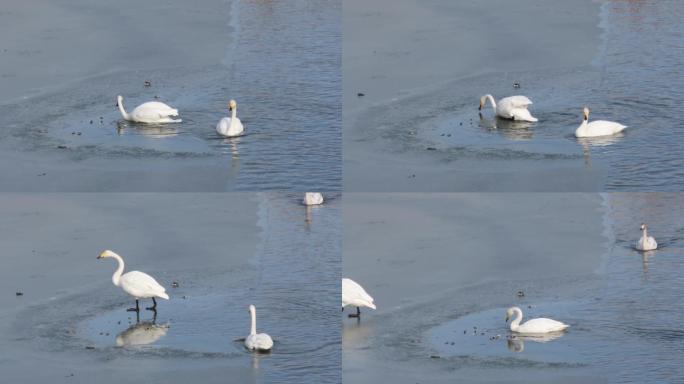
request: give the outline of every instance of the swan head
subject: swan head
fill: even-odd
[[[255,313],[256,310],[254,305],[253,304],[248,306],[250,314],[251,313]]]
[[[231,110],[231,111],[237,108],[237,104],[235,100],[230,100],[228,106],[229,110]]]
[[[587,121],[589,117],[589,109],[586,107],[584,107],[583,112],[584,120]]]
[[[482,96],[480,99],[479,106],[478,110],[482,110],[482,108],[483,108],[486,101],[486,96]]]
[[[642,223],[640,226],[640,230],[642,230],[642,231],[646,229],[647,228],[646,224]]]
[[[117,98],[117,106],[121,106],[123,101],[123,97],[120,95],[118,95]]]
[[[514,315],[516,311],[522,311],[517,307],[511,307],[507,309],[505,321],[508,322]]]
[[[113,257],[117,254],[110,250],[104,250],[97,258],[97,259],[101,259],[111,257]]]

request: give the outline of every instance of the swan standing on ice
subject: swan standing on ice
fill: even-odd
[[[627,127],[616,122],[600,120],[588,122],[589,114],[589,110],[586,106],[583,110],[583,123],[575,130],[575,136],[579,138],[584,137],[590,137],[609,136],[620,132]]]
[[[637,241],[636,249],[642,251],[649,251],[657,249],[657,244],[656,240],[652,237],[648,235],[647,228],[646,224],[642,223],[640,227],[642,233],[642,237]]]
[[[256,311],[254,305],[250,305],[249,310],[251,318],[251,328],[250,333],[245,339],[244,343],[245,347],[249,350],[260,352],[266,352],[270,351],[273,345],[273,341],[269,335],[265,333],[256,334]]]
[[[180,119],[173,119],[172,116],[178,116],[178,110],[171,107],[164,103],[154,101],[144,103],[136,107],[130,114],[125,111],[123,104],[123,98],[120,94],[117,98],[117,105],[124,119],[128,121],[143,123],[179,123],[183,121]]]
[[[512,96],[501,99],[498,104],[497,104],[492,95],[488,94],[481,97],[479,109],[480,111],[486,104],[487,100],[489,100],[497,116],[502,118],[522,121],[531,122],[536,122],[539,120],[532,116],[528,109],[527,109],[529,105],[533,104],[531,100],[525,96]]]
[[[154,305],[145,309],[156,311],[157,304],[155,297],[162,298],[168,300],[169,296],[165,293],[165,288],[160,285],[154,278],[142,272],[136,271],[129,272],[122,275],[124,268],[124,261],[119,255],[109,250],[104,250],[96,259],[113,258],[118,261],[118,267],[112,277],[113,285],[120,287],[127,293],[134,297],[136,302],[136,307],[127,309],[127,311],[132,311],[139,312],[139,299],[152,298]]]
[[[521,325],[523,315],[521,309],[518,307],[512,307],[507,310],[506,321],[507,323],[513,316],[514,318],[510,325],[510,331],[522,334],[542,334],[563,331],[570,326],[558,321],[546,318],[537,318],[529,320]]]
[[[356,314],[349,314],[348,317],[353,317],[360,318],[360,307],[367,307],[375,310],[376,308],[373,298],[365,291],[363,287],[351,279],[343,278],[342,281],[342,312],[346,306],[356,306],[357,309]]]
[[[307,206],[318,205],[319,205],[323,204],[324,200],[324,199],[321,193],[315,192],[306,192],[303,200],[303,204]]]
[[[230,100],[228,107],[231,112],[231,117],[225,117],[220,120],[217,125],[216,128],[217,133],[223,136],[228,137],[234,137],[242,135],[244,131],[244,128],[239,118],[237,118],[237,104],[235,100]]]

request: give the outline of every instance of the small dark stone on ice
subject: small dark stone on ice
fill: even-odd
[[[461,122],[460,121],[459,126],[462,126],[464,124]]]
[[[179,283],[175,281],[172,282],[172,286],[173,288],[177,288],[179,287]]]
[[[447,137],[451,137],[452,135],[451,134],[447,134]]]
[[[111,334],[107,332],[106,334],[105,332],[105,336],[109,336]]]
[[[453,345],[451,346],[455,345],[455,342],[451,342],[450,345]]]
[[[365,94],[360,92],[358,93],[357,94],[358,97],[362,97],[366,95]]]
[[[520,83],[516,82],[513,84],[514,89],[515,88],[520,88]]]
[[[96,348],[92,346],[86,346],[85,348],[89,350],[93,350]]]
[[[466,334],[467,332],[467,330],[464,330],[463,333]]]
[[[63,145],[58,145],[57,148],[60,149],[67,149],[67,146]]]
[[[76,133],[75,131],[70,134],[74,135],[76,134]]]
[[[426,150],[436,150],[436,148],[434,147],[427,147]]]
[[[443,133],[439,136],[445,136],[445,134]]]
[[[93,124],[93,120],[90,120],[90,124]]]
[[[184,295],[181,297],[184,299],[188,298]]]
[[[121,321],[118,321],[117,324],[121,324]]]
[[[439,359],[442,358],[438,355],[430,355],[430,358],[435,359]]]
[[[528,305],[528,309],[531,309],[533,307],[530,305]]]
[[[147,80],[145,80],[144,83],[145,86],[147,87],[151,86],[151,81]]]
[[[23,292],[16,292],[16,296],[23,296]]]
[[[521,290],[520,290],[517,292],[517,296],[520,297],[524,297],[525,295],[523,291]]]

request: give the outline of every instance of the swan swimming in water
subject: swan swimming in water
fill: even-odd
[[[486,106],[486,102],[489,100],[497,116],[502,118],[530,122],[536,122],[539,120],[532,116],[528,109],[527,109],[529,105],[533,104],[531,100],[525,96],[520,95],[507,97],[502,99],[497,103],[492,95],[488,94],[481,97],[480,102],[479,110]]]
[[[507,310],[506,319],[507,323],[512,317],[513,319],[510,325],[510,331],[522,334],[542,334],[563,331],[570,326],[558,321],[546,318],[539,318],[531,319],[520,325],[523,315],[521,309],[518,307],[512,307]]]
[[[230,100],[228,107],[231,113],[231,117],[225,117],[220,120],[217,125],[216,128],[217,133],[223,136],[228,137],[234,137],[242,135],[244,131],[244,128],[240,120],[237,116],[237,104],[235,100]]]
[[[183,121],[180,119],[173,119],[172,116],[178,116],[178,110],[170,107],[167,104],[155,101],[143,103],[135,108],[130,114],[125,111],[123,104],[123,98],[120,94],[117,98],[117,105],[124,119],[128,121],[143,123],[179,123]]]
[[[303,200],[303,204],[307,206],[318,205],[319,205],[323,204],[324,200],[324,199],[321,193],[315,192],[306,192]]]
[[[353,317],[360,318],[360,307],[367,307],[375,310],[376,308],[373,298],[365,291],[363,287],[351,279],[343,278],[342,281],[342,310],[347,306],[356,306],[356,314],[349,314],[348,317]]]
[[[256,334],[256,311],[254,305],[250,305],[249,310],[251,318],[251,328],[250,333],[245,339],[244,343],[245,347],[249,350],[260,352],[266,352],[270,351],[273,345],[273,341],[269,335],[265,333]]]
[[[642,251],[649,251],[657,249],[657,244],[656,240],[652,237],[648,235],[647,228],[646,224],[642,223],[640,227],[642,233],[642,237],[637,241],[636,249]]]
[[[583,110],[583,123],[575,130],[575,136],[579,138],[584,137],[596,137],[613,135],[620,132],[626,128],[626,126],[616,122],[600,120],[588,122],[589,116],[589,110],[586,106]]]
[[[119,255],[109,250],[104,250],[96,259],[113,258],[118,261],[118,268],[112,276],[112,281],[115,286],[120,287],[127,293],[134,297],[136,302],[136,307],[127,309],[127,311],[132,311],[139,312],[139,300],[145,298],[152,298],[154,306],[145,308],[156,312],[157,303],[155,297],[162,298],[168,300],[169,298],[164,287],[159,284],[154,278],[142,272],[137,271],[133,271],[122,274],[124,269],[124,261]]]

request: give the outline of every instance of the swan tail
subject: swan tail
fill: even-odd
[[[169,295],[164,292],[160,292],[162,293],[157,294],[157,296],[164,299],[169,300]]]
[[[376,308],[375,304],[371,302],[372,303],[368,303],[368,307],[374,310],[376,310]]]

